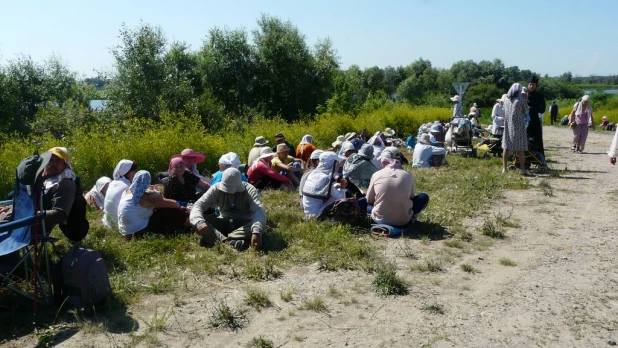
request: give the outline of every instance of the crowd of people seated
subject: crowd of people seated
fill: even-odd
[[[328,149],[318,149],[311,134],[305,134],[295,149],[281,133],[275,135],[275,145],[271,148],[265,136],[257,137],[244,165],[237,153],[229,152],[218,159],[218,170],[210,177],[200,174],[197,165],[205,161],[206,155],[191,149],[186,149],[170,158],[168,168],[153,179],[148,171],[140,170],[137,162],[129,159],[119,160],[110,177],[104,176],[98,179],[93,187],[83,195],[85,202],[102,213],[102,223],[106,228],[119,231],[124,238],[131,239],[147,233],[166,233],[179,230],[195,230],[199,236],[199,244],[210,248],[217,240],[241,251],[251,245],[261,248],[266,216],[259,192],[266,189],[298,190],[304,219],[322,219],[343,214],[341,202],[353,203],[362,218],[373,223],[406,226],[414,222],[428,201],[428,196],[415,193],[413,175],[401,166],[408,162],[400,150],[405,143],[395,138],[395,131],[389,128],[368,136],[366,129],[338,136]],[[46,221],[50,227],[67,220],[77,189],[74,182],[77,176],[72,170],[68,149],[58,147],[50,150],[52,159],[45,169],[45,183]],[[426,132],[422,132],[414,152],[414,167],[427,167],[424,163],[433,162],[427,157],[444,155],[438,149],[438,139],[443,139],[443,127],[428,127]],[[10,211],[5,208],[0,212],[0,219],[10,218]]]

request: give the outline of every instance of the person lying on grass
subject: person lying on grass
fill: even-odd
[[[293,189],[293,186],[289,178],[274,171],[271,167],[271,162],[276,155],[269,147],[263,147],[259,158],[252,164],[247,173],[249,179],[249,183],[253,185],[259,190],[270,188],[273,189]]]
[[[262,236],[266,222],[266,215],[259,197],[258,190],[251,184],[242,182],[240,171],[234,168],[228,168],[223,172],[221,182],[214,185],[196,202],[191,211],[190,218],[191,224],[200,236],[199,245],[206,247],[212,247],[218,241],[228,244],[237,250],[245,250],[250,244],[260,250],[262,246]],[[219,206],[220,215],[216,217],[205,212]]]
[[[176,200],[164,198],[151,200],[151,195],[158,195],[157,193],[149,190],[151,179],[150,173],[141,169],[135,175],[129,188],[124,191],[121,197],[118,209],[118,227],[122,235],[127,239],[141,236],[144,232],[161,233],[166,233],[176,230],[190,227],[188,210],[180,206]]]
[[[373,208],[369,208],[373,222],[377,224],[384,224],[400,228],[406,228],[417,221],[418,217],[426,207],[429,201],[429,196],[425,193],[415,194],[415,182],[412,174],[402,168],[400,160],[401,156],[400,151],[394,147],[386,147],[379,158],[383,168],[377,172],[372,176],[366,196],[367,202]]]

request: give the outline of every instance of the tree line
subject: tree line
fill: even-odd
[[[193,50],[184,42],[168,40],[161,28],[143,22],[135,28],[121,27],[119,44],[111,50],[114,60],[114,71],[94,78],[82,79],[56,56],[42,63],[36,63],[29,57],[22,56],[0,67],[0,133],[47,134],[62,137],[79,127],[136,117],[156,121],[166,114],[196,117],[210,130],[217,131],[235,124],[246,123],[259,118],[280,117],[288,121],[309,118],[324,112],[357,114],[362,111],[378,108],[388,103],[408,103],[416,105],[449,106],[449,97],[453,95],[452,82],[471,82],[465,101],[488,107],[515,82],[523,82],[536,73],[516,66],[507,67],[499,58],[492,61],[459,61],[446,69],[433,67],[429,60],[419,59],[406,66],[362,69],[356,64],[342,70],[337,52],[329,38],[323,39],[310,46],[305,37],[291,22],[267,15],[261,15],[254,30],[212,28],[198,50]],[[567,72],[558,77],[542,77],[540,89],[548,99],[580,97],[582,90],[575,83],[618,83],[618,75],[584,80]],[[103,111],[89,110],[90,99],[110,100]]]

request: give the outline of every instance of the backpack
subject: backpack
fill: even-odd
[[[78,177],[75,181],[76,188],[75,193],[75,197],[69,214],[65,223],[59,224],[59,228],[68,239],[72,241],[78,242],[84,239],[89,230],[89,223],[86,217],[87,203],[83,195],[82,196],[81,182]]]
[[[66,303],[69,308],[83,308],[98,304],[105,300],[111,292],[111,287],[105,263],[98,252],[93,250],[82,248],[79,244],[75,244],[62,258],[62,267],[63,283],[62,288],[63,298],[67,298]]]
[[[335,201],[334,203],[325,208],[318,218],[319,221],[326,220],[330,220],[353,225],[362,225],[368,223],[367,214],[363,213],[356,198],[352,197],[353,198],[346,198]]]

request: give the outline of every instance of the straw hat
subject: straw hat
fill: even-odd
[[[272,149],[268,147],[265,147],[261,149],[259,159],[273,158],[276,154],[272,151]]]
[[[280,143],[282,144],[278,144],[276,148],[277,151],[275,152],[279,153],[288,151],[289,152],[290,150],[286,144],[284,143]]]
[[[337,147],[341,145],[342,145],[343,142],[346,141],[345,136],[343,135],[338,135],[336,141],[332,143],[332,147]]]
[[[255,138],[254,145],[252,146],[263,146],[267,144],[268,144],[268,140],[266,140],[263,136],[259,136]]]
[[[387,127],[383,133],[385,136],[390,137],[394,136],[395,135],[395,131],[390,128]]]

